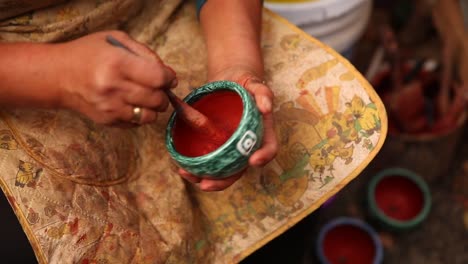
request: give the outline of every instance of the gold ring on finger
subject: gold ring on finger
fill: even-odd
[[[132,117],[131,122],[134,123],[138,124],[142,121],[141,120],[143,109],[140,107],[133,107],[132,112]]]

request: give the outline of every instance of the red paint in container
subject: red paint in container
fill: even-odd
[[[376,254],[375,247],[372,237],[364,230],[354,225],[338,225],[328,231],[323,240],[323,253],[331,264],[370,264],[374,263],[374,259]]]
[[[243,111],[243,105],[241,97],[235,92],[227,90],[221,90],[206,95],[194,102],[191,106],[207,117],[221,132],[216,139],[212,138],[201,130],[197,130],[190,126],[181,118],[177,116],[173,129],[172,135],[175,148],[180,154],[190,157],[196,157],[205,155],[215,150],[225,143],[235,131],[239,125]]]
[[[422,210],[424,203],[424,195],[415,183],[406,177],[396,176],[389,176],[381,180],[377,185],[375,191],[375,198],[377,205],[384,214],[391,218],[402,221],[407,221],[416,217]]]

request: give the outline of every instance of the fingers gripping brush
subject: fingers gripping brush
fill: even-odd
[[[164,89],[164,91],[168,97],[171,104],[174,108],[177,114],[183,120],[192,128],[197,131],[204,133],[208,137],[214,142],[218,142],[222,144],[226,139],[226,131],[222,130],[215,126],[213,122],[203,114],[182,100],[178,97],[169,89]],[[106,38],[106,40],[110,45],[121,48],[137,56],[138,55],[112,36],[108,35]]]

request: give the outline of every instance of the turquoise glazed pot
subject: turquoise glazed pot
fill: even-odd
[[[192,157],[185,156],[179,153],[175,148],[173,140],[173,129],[176,118],[176,112],[172,114],[169,120],[166,131],[166,146],[170,155],[180,167],[197,176],[209,176],[218,178],[222,178],[230,176],[241,171],[247,167],[249,158],[261,145],[263,137],[263,126],[262,117],[256,105],[254,98],[243,87],[236,83],[228,81],[217,81],[206,84],[195,90],[182,100],[190,104],[192,104],[204,96],[217,91],[228,90],[236,92],[241,98],[243,105],[243,111],[239,125],[235,131],[226,142],[214,151],[202,156]]]
[[[432,204],[430,191],[429,187],[421,177],[412,171],[402,168],[395,167],[383,170],[373,177],[368,186],[367,196],[366,201],[369,215],[372,221],[389,231],[398,232],[407,231],[414,228],[422,223],[428,216]],[[380,197],[380,205],[378,199],[379,195],[386,195]],[[395,216],[405,216],[404,218],[400,217]],[[411,213],[407,213],[409,209]]]

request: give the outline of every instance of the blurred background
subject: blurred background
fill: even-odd
[[[327,263],[350,264],[384,263],[413,264],[468,264],[468,131],[466,127],[468,90],[468,0],[265,0],[265,6],[281,15],[311,35],[332,47],[349,60],[371,83],[385,104],[389,119],[389,131],[384,147],[364,172],[316,211],[247,258],[241,263]],[[1,263],[35,263],[35,258],[25,236],[17,236],[21,229],[5,198],[0,197],[0,208],[3,227],[0,242],[5,250],[19,252],[17,260],[2,259]]]

